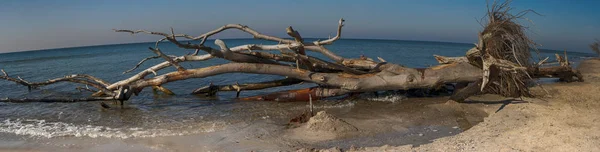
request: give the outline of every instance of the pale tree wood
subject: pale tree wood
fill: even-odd
[[[199,88],[193,91],[192,94],[201,95],[207,95],[216,93],[218,91],[234,91],[238,92],[246,90],[259,90],[263,89],[276,87],[287,86],[297,84],[304,82],[303,80],[292,78],[286,78],[284,79],[276,80],[263,82],[253,83],[241,84],[235,83],[237,84],[223,85],[213,85],[211,84],[207,86]]]
[[[445,83],[458,82],[471,82],[481,78],[481,70],[467,63],[461,63],[441,65],[424,69],[414,69],[392,64],[386,64],[379,67],[381,72],[369,74],[357,75],[342,73],[319,73],[287,66],[266,64],[248,63],[229,63],[210,67],[171,72],[148,79],[140,80],[130,85],[134,89],[143,88],[149,86],[155,86],[174,81],[183,80],[193,78],[200,78],[227,73],[248,73],[278,75],[285,76],[328,86],[335,87],[353,92],[361,92],[385,90],[392,90],[416,88],[425,88],[436,87]]]
[[[147,60],[161,58],[165,61],[145,69],[130,77],[111,84],[100,79],[86,75],[75,75],[39,83],[33,83],[17,78],[9,77],[7,73],[1,78],[33,88],[65,81],[88,85],[99,90],[91,98],[79,99],[72,99],[72,101],[117,100],[124,101],[148,87],[166,94],[175,94],[161,85],[171,82],[195,78],[201,78],[228,73],[249,73],[286,76],[286,79],[254,83],[226,85],[211,85],[195,90],[194,93],[213,95],[218,91],[234,91],[239,92],[243,90],[253,90],[305,83],[316,83],[318,87],[303,89],[298,90],[305,93],[298,98],[308,98],[313,97],[317,99],[351,93],[357,93],[390,90],[403,90],[425,88],[438,88],[446,84],[459,83],[468,83],[486,81],[486,69],[491,65],[508,70],[525,70],[537,77],[577,77],[576,71],[571,69],[569,65],[546,68],[523,68],[511,62],[482,56],[481,48],[485,46],[480,44],[466,52],[466,57],[452,57],[434,56],[442,65],[425,68],[410,68],[386,62],[383,58],[378,57],[378,62],[363,56],[359,58],[345,58],[336,54],[325,47],[340,39],[344,20],[340,18],[336,36],[322,41],[305,42],[298,31],[294,30],[290,25],[285,32],[294,40],[261,34],[245,25],[237,24],[229,24],[195,37],[184,34],[176,34],[171,28],[171,34],[141,30],[115,30],[116,32],[143,33],[162,36],[156,43],[154,48],[149,48],[158,56],[146,57],[133,68],[123,73],[132,72]],[[209,37],[229,29],[239,30],[248,33],[257,39],[261,39],[279,43],[275,45],[246,44],[229,48],[223,40],[215,39],[215,43],[219,48],[214,48],[203,45]],[[164,54],[159,48],[159,43],[166,40],[181,48],[194,50],[193,54],[178,56]],[[187,69],[180,66],[181,62],[195,62],[208,60],[216,57],[232,62],[225,64],[193,69]],[[306,50],[323,54],[333,62],[306,55]],[[158,76],[157,72],[171,66],[178,70]],[[180,42],[177,38],[183,38],[187,40],[202,40],[197,44]],[[277,96],[240,98],[246,100],[262,98],[280,98]],[[284,93],[297,93],[292,90]],[[21,101],[34,101],[28,98]],[[466,98],[471,94],[463,94]],[[203,51],[208,54],[198,54]],[[484,83],[475,86],[485,86]],[[9,99],[18,102],[22,100]],[[59,101],[57,100],[43,100],[47,101]]]

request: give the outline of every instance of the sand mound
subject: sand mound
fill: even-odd
[[[540,87],[532,88],[532,92],[537,92],[541,99],[531,98],[524,98],[525,102],[505,104],[501,110],[494,112],[482,122],[468,130],[457,135],[437,139],[431,143],[414,147],[407,145],[396,147],[392,146],[372,147],[360,148],[355,151],[600,151],[600,120],[600,101],[600,94],[600,60],[591,59],[580,62],[578,70],[583,74],[585,82],[563,83],[543,84],[544,88],[549,92],[549,97]]]
[[[315,131],[323,131],[339,133],[358,131],[358,129],[354,126],[334,116],[329,114],[324,111],[320,111],[307,122],[306,127],[308,130]]]
[[[292,139],[309,142],[316,142],[337,139],[353,135],[354,134],[359,133],[356,127],[324,111],[320,111],[314,116],[309,119],[308,122],[299,127],[291,129],[285,136],[286,136]]]

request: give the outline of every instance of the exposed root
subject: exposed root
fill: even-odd
[[[481,51],[482,67],[484,74],[481,90],[485,88],[485,92],[511,97],[526,96],[531,96],[528,86],[527,80],[531,79],[526,69],[533,66],[530,60],[531,56],[530,49],[535,44],[525,35],[525,27],[517,23],[517,20],[530,11],[525,11],[514,15],[509,12],[512,9],[509,7],[510,1],[506,1],[502,3],[497,3],[496,0],[488,10],[487,19],[488,21],[484,29],[480,34],[479,38],[479,42],[476,48]]]
[[[565,53],[565,60],[559,59],[561,66],[550,71],[538,67],[544,62],[532,63],[530,49],[534,44],[524,33],[525,28],[515,21],[530,11],[525,11],[515,15],[509,14],[509,1],[501,4],[494,3],[488,12],[488,22],[479,36],[479,42],[475,48],[468,50],[465,57],[450,57],[434,56],[442,65],[425,68],[410,68],[395,64],[387,63],[385,59],[378,57],[379,62],[364,56],[357,58],[343,58],[324,47],[340,39],[344,20],[339,20],[336,36],[323,41],[305,42],[300,33],[290,26],[286,31],[294,40],[261,34],[245,25],[237,24],[229,24],[195,37],[184,34],[176,34],[172,28],[170,34],[166,33],[141,30],[115,30],[115,32],[140,33],[162,36],[156,43],[154,48],[150,48],[157,56],[149,57],[142,60],[133,68],[123,73],[132,72],[147,60],[162,57],[165,61],[144,70],[128,78],[111,84],[97,78],[86,75],[73,75],[36,83],[29,82],[19,78],[10,77],[6,72],[0,78],[33,88],[65,81],[92,86],[98,90],[91,98],[75,99],[71,101],[106,100],[115,100],[124,101],[148,87],[167,94],[173,94],[173,92],[160,86],[170,82],[194,78],[201,78],[228,73],[247,73],[286,76],[287,79],[247,84],[211,85],[195,90],[194,93],[210,96],[214,95],[219,91],[236,91],[238,98],[242,90],[251,90],[296,84],[304,82],[318,84],[319,87],[296,90],[285,91],[267,95],[242,98],[239,100],[296,101],[306,101],[352,93],[371,92],[389,90],[434,89],[447,84],[481,82],[479,91],[507,96],[529,96],[528,79],[535,77],[561,77],[568,81],[581,79],[575,70],[571,69]],[[214,42],[219,48],[205,46],[206,39],[216,34],[229,29],[235,29],[248,33],[255,38],[279,43],[275,45],[246,44],[229,48],[224,41],[218,39]],[[165,39],[180,48],[194,50],[193,54],[178,56],[164,54],[157,45]],[[179,65],[184,62],[209,60],[213,58],[220,58],[232,62],[224,64],[192,69],[186,69]],[[328,61],[307,55],[305,50],[320,53],[333,61]],[[169,72],[158,72],[170,66],[176,67],[177,71]],[[178,38],[193,40],[201,40],[201,43],[180,42]],[[199,55],[199,51],[203,51],[208,54]],[[270,52],[275,50],[279,50],[279,54]],[[62,101],[56,99],[44,101]],[[31,101],[29,98],[22,101]],[[468,97],[470,93],[462,97]]]

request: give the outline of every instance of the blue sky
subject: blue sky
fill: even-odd
[[[397,0],[351,0],[339,1],[317,0],[257,0],[253,1],[229,0],[191,1],[182,0],[178,1],[122,0],[75,1],[57,0],[52,1],[40,0],[1,0],[0,5],[0,52],[8,52],[67,47],[122,43],[155,41],[161,37],[139,35],[133,36],[121,33],[115,33],[110,29],[143,29],[168,32],[172,26],[177,33],[186,33],[192,35],[197,35],[229,23],[238,23],[247,25],[263,33],[278,36],[285,36],[285,28],[291,25],[305,37],[325,37],[335,34],[337,20],[342,17],[346,19],[346,25],[343,32],[343,38],[362,38],[436,41],[471,43],[476,42],[476,33],[482,29],[477,20],[485,15],[487,1],[463,0],[431,0],[419,1]],[[534,24],[529,24],[531,37],[544,48],[585,52],[589,50],[588,45],[596,38],[600,39],[600,0],[580,0],[576,1],[558,0],[517,0],[510,5],[517,11],[531,8],[544,16],[532,14],[527,16]],[[220,34],[213,38],[251,38],[244,33],[233,31]]]

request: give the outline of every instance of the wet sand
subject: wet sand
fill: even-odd
[[[176,136],[130,138],[122,139],[118,138],[62,137],[45,138],[41,137],[25,137],[16,135],[10,139],[4,139],[0,146],[6,150],[31,151],[133,151],[251,151],[255,150],[264,151],[275,151],[280,150],[293,151],[305,148],[319,148],[340,147],[346,149],[353,147],[378,146],[386,144],[398,146],[409,144],[414,145],[427,144],[438,138],[455,135],[482,121],[490,112],[496,110],[495,106],[481,103],[471,104],[447,104],[444,97],[406,99],[402,100],[393,95],[387,96],[383,95],[379,98],[331,101],[322,101],[316,104],[315,111],[325,111],[331,115],[345,122],[356,130],[342,130],[321,132],[308,129],[305,124],[297,125],[290,125],[289,120],[295,116],[302,114],[302,110],[292,109],[299,112],[285,117],[278,116],[264,117],[251,121],[242,121],[216,127],[210,132]],[[331,122],[323,121],[314,124],[326,126],[337,125]],[[209,125],[201,130],[211,130]]]
[[[528,103],[518,104],[509,104],[496,113],[492,113],[481,123],[466,131],[455,136],[451,136],[438,139],[431,143],[415,147],[411,145],[399,146],[389,146],[358,148],[352,150],[359,151],[600,151],[600,59],[591,59],[581,62],[578,68],[584,76],[585,82],[567,83],[556,83],[543,85],[549,94],[539,88],[535,89],[538,99],[529,98],[523,99]]]

